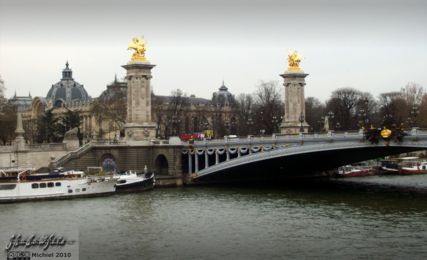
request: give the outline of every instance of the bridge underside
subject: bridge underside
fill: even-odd
[[[319,176],[326,171],[334,169],[340,166],[367,160],[374,159],[390,155],[410,152],[424,150],[419,147],[384,147],[374,147],[352,148],[336,150],[310,152],[301,154],[289,155],[285,155],[281,157],[267,159],[259,161],[251,162],[221,170],[195,178],[193,182],[200,183],[233,182],[273,181],[278,181],[287,180],[291,178],[299,178]]]

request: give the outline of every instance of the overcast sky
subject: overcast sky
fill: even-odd
[[[364,0],[360,1],[340,0],[329,1],[279,0],[240,1],[224,0],[171,1],[161,0],[152,1],[70,0],[0,0],[0,74],[5,82],[7,97],[12,96],[15,91],[20,95],[46,96],[50,86],[60,80],[62,71],[68,59],[75,80],[84,85],[90,96],[97,97],[114,78],[115,73],[120,78],[125,77],[125,70],[121,66],[129,61],[132,52],[125,49],[132,37],[143,34],[147,42],[147,58],[155,65],[152,82],[155,94],[168,95],[173,90],[179,88],[188,94],[209,98],[220,86],[223,79],[233,94],[253,92],[261,80],[283,82],[279,75],[287,68],[287,52],[296,49],[305,57],[301,64],[305,72],[310,74],[306,79],[306,95],[326,100],[334,89],[347,86],[370,92],[376,96],[380,93],[398,90],[409,82],[416,82],[427,88],[427,1],[403,0]]]

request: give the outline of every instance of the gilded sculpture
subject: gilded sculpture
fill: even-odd
[[[132,56],[131,61],[147,61],[145,55],[146,48],[145,47],[145,42],[143,36],[139,37],[134,37],[128,46],[128,50],[133,50],[134,52]]]
[[[291,71],[302,71],[302,70],[299,65],[302,59],[302,57],[297,51],[293,51],[288,54],[288,70]]]

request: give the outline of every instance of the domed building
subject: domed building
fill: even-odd
[[[227,87],[225,86],[224,81],[223,81],[218,91],[213,93],[212,100],[213,103],[220,106],[232,106],[235,102],[234,95],[229,92]]]
[[[90,100],[90,98],[85,90],[83,85],[75,81],[72,76],[72,71],[69,67],[68,60],[65,67],[62,72],[62,79],[57,83],[52,86],[47,94],[46,99],[50,106],[57,107],[62,107],[66,103],[72,103],[76,101],[85,101]]]

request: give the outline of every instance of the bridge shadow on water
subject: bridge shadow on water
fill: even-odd
[[[248,181],[233,181],[202,184],[204,194],[210,190],[215,193],[220,193],[227,198],[227,194],[234,197],[236,193],[242,196],[258,197],[261,199],[269,198],[274,200],[286,198],[300,204],[304,207],[308,205],[336,206],[345,205],[355,209],[372,212],[379,214],[399,213],[403,215],[416,213],[427,214],[427,210],[425,207],[425,201],[427,198],[427,175],[422,181],[426,184],[422,187],[413,186],[405,184],[404,178],[410,178],[413,176],[402,176],[403,180],[400,184],[395,185],[385,184],[380,181],[376,182],[367,182],[371,177],[358,177],[346,179],[339,179],[331,177],[310,177],[291,178],[283,178],[279,180]],[[389,176],[377,177],[376,178],[389,178]],[[393,176],[399,178],[401,176]]]

